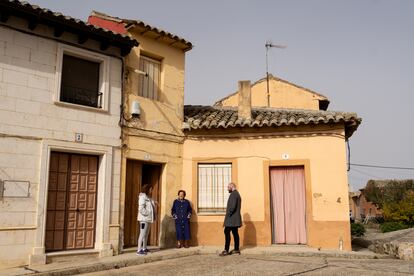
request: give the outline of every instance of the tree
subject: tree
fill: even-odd
[[[408,191],[404,199],[400,201],[389,202],[385,202],[383,206],[383,211],[384,219],[387,221],[399,222],[405,225],[412,226],[414,225],[414,191]]]
[[[368,181],[364,192],[366,199],[376,205],[379,209],[383,209],[385,204],[390,204],[404,200],[407,196],[409,191],[414,191],[414,180],[410,179],[411,180],[370,180]]]

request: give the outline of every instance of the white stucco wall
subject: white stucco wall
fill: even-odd
[[[50,151],[67,151],[100,155],[100,169],[98,183],[98,208],[97,229],[95,250],[110,250],[108,224],[117,222],[120,179],[120,161],[121,129],[118,125],[120,112],[122,81],[122,63],[120,59],[104,55],[108,63],[107,111],[79,108],[74,105],[56,103],[56,96],[58,92],[57,77],[58,51],[63,44],[57,41],[17,31],[0,25],[0,181],[9,180],[22,180],[30,182],[29,198],[0,198],[0,266],[7,266],[27,264],[30,255],[43,256],[40,260],[44,260],[43,240],[46,207],[48,164]],[[53,31],[45,26],[36,27],[36,32],[47,36]],[[75,142],[75,133],[83,133],[83,143]],[[18,27],[24,23],[16,19],[9,19]]]

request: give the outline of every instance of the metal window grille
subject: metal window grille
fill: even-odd
[[[146,76],[142,75],[139,76],[139,88],[138,90],[139,96],[155,100],[159,100],[160,81],[161,61],[141,55],[139,65],[139,70],[148,74]]]
[[[231,173],[232,165],[230,164],[198,164],[198,212],[210,212],[221,213],[225,212],[228,198],[229,194],[227,190],[227,186],[231,181],[232,177]]]

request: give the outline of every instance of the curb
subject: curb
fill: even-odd
[[[148,255],[144,257],[132,257],[122,260],[113,260],[103,261],[91,264],[82,265],[75,267],[52,270],[51,271],[37,272],[29,275],[38,275],[45,276],[43,275],[57,276],[72,275],[96,272],[134,266],[142,264],[191,256],[198,255],[208,255],[217,254],[220,250],[205,248],[199,248],[194,250],[175,252],[173,254],[157,255]],[[263,250],[264,251],[259,250],[250,252],[247,248],[246,252],[242,252],[242,255],[247,256],[255,256],[259,255],[272,256],[310,257],[314,257],[358,259],[389,259],[390,257],[386,255],[370,254],[358,254],[334,252],[275,252]]]
[[[131,266],[134,266],[146,263],[150,263],[159,261],[179,258],[191,256],[195,255],[199,255],[199,250],[195,250],[197,251],[177,252],[176,254],[162,255],[148,255],[144,257],[140,257],[132,258],[124,260],[118,260],[102,262],[98,262],[93,264],[82,265],[77,267],[60,269],[49,271],[35,273],[30,275],[35,275],[44,276],[46,275],[51,276],[55,276],[74,275],[88,273],[97,272],[107,270],[118,269]]]

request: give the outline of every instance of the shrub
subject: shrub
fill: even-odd
[[[380,227],[380,229],[383,233],[395,231],[405,229],[409,228],[408,227],[408,226],[400,222],[384,222]]]
[[[366,230],[363,224],[359,223],[351,223],[351,235],[359,237],[364,235],[366,231]]]
[[[405,198],[399,201],[392,202],[388,202],[383,205],[383,213],[385,221],[392,222],[398,222],[404,225],[413,226],[414,224],[414,192],[408,192]]]

